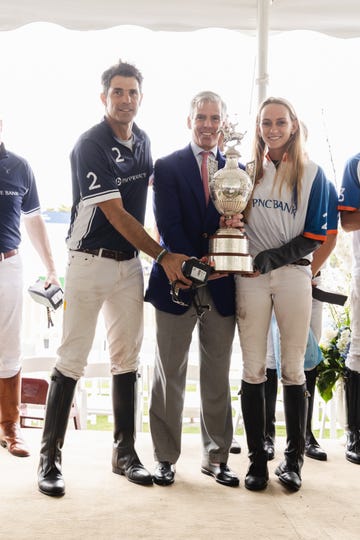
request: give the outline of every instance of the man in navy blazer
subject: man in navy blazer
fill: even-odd
[[[174,302],[170,293],[170,284],[160,264],[154,263],[145,297],[155,308],[157,346],[150,409],[150,427],[157,464],[154,475],[154,482],[159,485],[173,484],[175,477],[175,466],[181,451],[182,414],[184,401],[188,355],[194,327],[198,326],[201,406],[201,416],[200,420],[203,449],[201,469],[203,473],[214,477],[217,482],[229,486],[239,486],[239,479],[227,465],[228,456],[232,441],[233,433],[229,380],[229,371],[235,326],[235,293],[233,276],[212,275],[207,284],[197,289],[198,298],[202,305],[210,305],[202,317],[198,317],[193,302],[193,292],[181,289],[180,296],[185,306]],[[153,190],[154,194],[153,207],[161,244],[165,250],[183,253],[200,259],[208,254],[209,237],[219,228],[220,217],[211,200],[207,201],[201,174],[203,151],[209,152],[207,166],[216,160],[218,168],[225,166],[225,160],[218,148],[219,132],[226,116],[226,106],[220,97],[212,92],[201,92],[192,99],[188,121],[188,126],[192,133],[192,140],[189,146],[155,162]]]

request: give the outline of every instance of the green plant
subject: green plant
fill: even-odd
[[[333,322],[332,326],[327,329],[321,341],[320,346],[323,358],[322,362],[318,366],[317,387],[322,398],[327,402],[332,399],[335,386],[338,380],[344,376],[345,360],[349,349],[351,336],[349,307],[345,307],[340,313],[333,305],[329,305],[329,309],[332,317]]]

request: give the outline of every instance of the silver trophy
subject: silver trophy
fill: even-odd
[[[244,137],[243,133],[235,131],[235,125],[230,123],[223,131],[225,148],[226,164],[224,168],[214,172],[209,167],[209,189],[212,200],[219,213],[229,220],[236,214],[241,213],[246,207],[251,195],[253,188],[254,162],[248,163],[245,171],[239,168],[238,163],[240,154],[236,147]],[[247,274],[253,272],[253,262],[249,252],[248,238],[245,233],[237,229],[229,227],[218,228],[214,235],[210,237],[208,259],[213,265],[216,272]]]

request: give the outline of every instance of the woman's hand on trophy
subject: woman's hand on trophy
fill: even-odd
[[[231,217],[221,216],[220,221],[220,228],[226,228],[224,227],[232,228],[236,228],[242,231],[244,230],[243,214],[239,213],[240,214],[235,214]]]
[[[252,278],[257,277],[261,275],[260,271],[256,269],[255,268],[253,272],[247,272],[240,275],[243,277]]]
[[[229,275],[228,273],[222,273],[214,272],[209,276],[208,281],[210,281],[221,278],[225,277]]]

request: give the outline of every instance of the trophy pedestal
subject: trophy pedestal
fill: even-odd
[[[208,259],[209,257],[209,263],[213,265],[215,271],[221,273],[238,273],[240,274],[253,273],[253,262],[252,258],[248,252],[248,240],[245,234],[236,229],[228,228],[223,228],[216,231],[215,235],[210,237]]]

